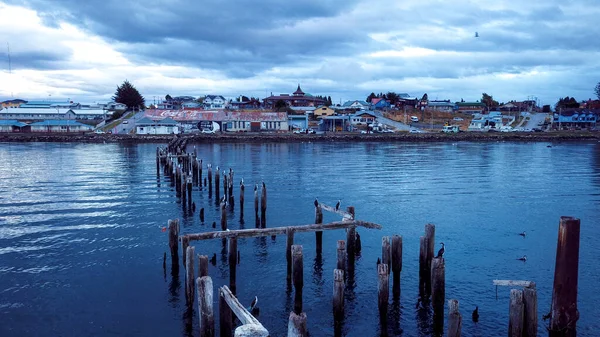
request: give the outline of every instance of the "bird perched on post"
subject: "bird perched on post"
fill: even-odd
[[[472,318],[473,322],[477,323],[479,319],[478,307],[477,305],[475,309],[472,313]]]
[[[256,295],[255,297],[248,308],[247,309],[254,317],[258,317],[259,311],[259,309],[257,305],[258,301],[258,299]]]
[[[443,255],[445,252],[445,246],[443,242],[441,242],[442,248],[440,249],[439,250],[436,257],[439,258],[443,257]]]
[[[338,211],[339,209],[341,204],[341,200],[338,200],[337,205],[336,203],[335,210]]]
[[[381,259],[379,257],[377,260],[377,265],[378,267],[381,263]]]
[[[240,182],[240,185],[243,185],[244,183],[243,177]]]
[[[258,184],[255,184],[254,189],[255,193],[256,192],[258,188]]]
[[[318,199],[316,198],[315,197],[314,203],[315,207],[318,207],[319,205]]]

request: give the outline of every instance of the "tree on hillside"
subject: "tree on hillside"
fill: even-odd
[[[281,100],[276,101],[275,105],[274,106],[275,111],[286,111],[284,110],[288,107],[287,106],[286,102],[280,99]]]
[[[494,97],[485,93],[483,93],[482,96],[481,102],[485,104],[488,109],[489,110],[498,106],[500,104],[492,98]]]
[[[399,99],[400,98],[398,94],[394,92],[388,92],[386,95],[387,100],[392,104],[394,105],[398,103]]]
[[[377,98],[377,97],[373,91],[367,98],[366,101],[367,103],[371,103],[371,101],[373,98]]]
[[[551,111],[550,105],[544,105],[542,109],[542,112],[546,113],[550,113]]]
[[[599,99],[600,101],[600,83],[599,81],[595,88],[595,93],[597,97],[597,99]]]
[[[422,96],[421,101],[422,102],[428,102],[428,94],[426,93]]]
[[[127,80],[120,86],[118,86],[114,96],[113,95],[113,100],[118,103],[122,103],[126,105],[128,109],[138,108],[143,108],[145,105],[145,101],[143,97],[135,87]]]
[[[333,105],[332,101],[331,96],[328,96],[327,99],[327,106],[329,106]]]
[[[575,98],[567,96],[563,98],[558,99],[560,100],[555,104],[555,110],[557,111],[561,109],[575,108],[579,108],[579,104]]]
[[[171,98],[170,94],[168,94],[165,96],[165,100],[167,101],[171,101],[172,100],[172,96]]]

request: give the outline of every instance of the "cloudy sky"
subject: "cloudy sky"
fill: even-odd
[[[458,0],[301,0],[297,1],[261,0],[0,0],[0,98],[96,100],[109,99],[118,85],[128,78],[150,102],[167,94],[196,96],[210,94],[258,96],[293,92],[299,82],[306,93],[331,95],[334,102],[365,98],[371,92],[405,92],[419,97],[428,92],[429,99],[478,100],[484,91],[500,101],[522,100],[535,96],[544,104],[554,104],[559,97],[569,95],[581,100],[594,97],[593,88],[600,80],[600,7],[595,0],[496,0],[492,1]],[[9,74],[8,44],[12,70]]]

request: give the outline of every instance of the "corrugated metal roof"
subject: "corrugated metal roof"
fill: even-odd
[[[27,124],[16,120],[0,120],[0,125],[3,126],[13,126],[22,127],[27,126]]]
[[[74,120],[46,120],[44,121],[36,122],[29,124],[32,126],[85,126],[91,128],[92,128],[92,126],[78,122]]]

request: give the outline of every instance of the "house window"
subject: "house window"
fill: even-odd
[[[139,129],[140,131],[144,131],[144,127],[140,127]]]

